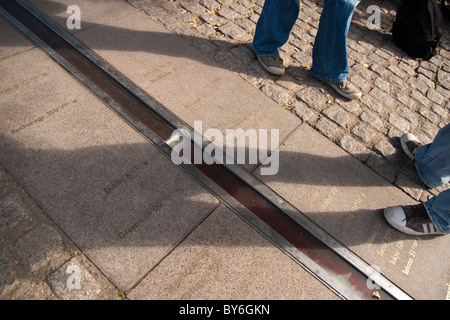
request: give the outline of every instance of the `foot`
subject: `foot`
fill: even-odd
[[[384,213],[385,217],[389,224],[398,230],[406,234],[413,235],[428,235],[443,234],[436,230],[423,204],[417,204],[419,205],[407,206],[398,206],[390,207],[386,208]]]
[[[407,133],[402,136],[400,140],[402,148],[405,153],[411,160],[415,160],[415,153],[418,147],[422,145],[417,138],[413,135],[409,133]]]
[[[334,90],[342,96],[346,98],[351,100],[355,100],[361,98],[362,94],[356,87],[347,80],[343,80],[345,81],[337,82],[327,82]]]
[[[285,68],[283,65],[283,60],[278,56],[261,56],[257,55],[258,58],[263,67],[269,72],[275,75],[283,75],[285,72]]]

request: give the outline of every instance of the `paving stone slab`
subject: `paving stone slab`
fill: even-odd
[[[0,49],[0,60],[4,59],[19,52],[33,48],[33,45],[26,39],[6,21],[0,17],[0,28],[2,31],[0,34],[0,42],[1,46]],[[4,88],[0,88],[0,93],[3,92]]]
[[[138,10],[125,1],[121,0],[99,0],[95,1],[89,0],[79,0],[75,1],[69,0],[47,1],[37,0],[30,0],[29,3],[30,3],[50,17],[64,28],[71,33],[75,34],[81,31],[106,22],[116,18],[130,14]],[[79,18],[79,25],[75,23],[75,18]]]
[[[260,94],[259,90],[235,74],[223,68],[221,64],[189,44],[189,40],[202,40],[191,36],[186,39],[172,33],[156,22],[143,11],[136,12],[136,8],[122,1],[116,0],[103,14],[102,9],[106,5],[102,2],[90,7],[86,1],[79,5],[86,13],[86,17],[82,17],[82,22],[86,20],[86,26],[78,30],[68,30],[84,43],[189,125],[193,127],[195,121],[202,121],[204,132],[208,129],[220,129],[225,136],[225,129],[269,129],[278,129],[281,141],[300,123],[298,118],[288,112],[280,112],[280,107],[272,99]],[[67,30],[66,22],[68,14],[61,11],[71,4],[68,0],[59,0],[48,4],[37,1],[31,2],[61,26]],[[236,148],[245,149],[248,155],[249,142],[240,143],[241,140],[235,143]],[[246,162],[243,166],[250,171],[255,166]],[[234,45],[224,40],[216,40],[217,44]],[[234,57],[235,61],[240,63],[240,59]],[[269,134],[268,143],[272,140]],[[145,7],[151,4],[146,3]]]
[[[137,286],[126,295],[129,299],[137,299],[207,300],[211,299],[238,300],[263,300],[268,299],[301,300],[318,299],[331,300],[340,299],[326,287],[281,251],[228,208],[221,206],[214,212],[160,264]]]
[[[84,255],[77,255],[68,261],[58,269],[51,273],[47,278],[49,285],[57,298],[64,300],[96,300],[115,299],[119,298],[115,294],[115,289],[98,270]]]
[[[296,131],[280,148],[280,171],[274,176],[259,176],[260,179],[343,244],[370,264],[379,268],[380,272],[416,299],[445,299],[448,294],[448,283],[450,283],[450,256],[447,249],[450,241],[448,236],[417,237],[405,235],[392,228],[384,219],[383,210],[388,206],[416,204],[413,199],[328,140],[306,125],[302,125]]]
[[[235,74],[223,68],[219,63],[190,45],[186,40],[168,31],[141,12],[136,13],[78,33],[77,37],[98,54],[190,126],[194,127],[194,121],[202,121],[203,134],[207,129],[219,129],[225,137],[226,129],[257,129],[279,129],[279,140],[282,140],[301,122],[294,115],[280,108],[276,102],[264,95],[260,91]],[[248,141],[244,144],[235,144],[241,148],[250,148]],[[270,144],[271,134],[267,139]]]
[[[218,204],[217,200],[202,188],[148,141],[38,49],[33,49],[0,61],[0,87],[11,88],[0,95],[0,107],[2,115],[0,134],[1,163],[43,209],[93,262],[122,290],[135,283]]]

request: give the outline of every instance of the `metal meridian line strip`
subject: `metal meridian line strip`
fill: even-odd
[[[382,299],[412,299],[408,295],[343,245],[337,241],[260,181],[237,165],[201,163],[203,164],[180,164],[182,168],[217,196],[232,209],[239,214],[280,248],[336,293],[346,299],[373,299],[372,295],[374,291],[367,285],[371,280],[381,288],[377,290]],[[13,25],[21,31],[114,110],[161,149],[170,158],[175,141],[173,134],[176,129],[185,129],[192,136],[193,130],[92,51],[59,26],[48,17],[24,0],[3,0],[0,6],[0,14]],[[203,149],[209,143],[205,140],[202,145],[191,144],[192,154],[197,147]]]

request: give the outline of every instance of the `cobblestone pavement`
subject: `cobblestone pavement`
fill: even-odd
[[[390,32],[400,0],[363,0],[356,9],[349,33],[348,46],[350,65],[350,81],[361,89],[363,96],[359,101],[347,101],[321,82],[310,77],[308,70],[312,63],[312,49],[319,22],[323,0],[302,0],[300,13],[287,44],[281,48],[282,58],[289,67],[287,73],[282,77],[270,75],[261,67],[252,50],[251,42],[264,0],[127,0],[134,6],[141,9],[154,19],[173,32],[180,35],[202,51],[215,59],[225,67],[237,73],[278,103],[281,110],[293,113],[388,180],[401,188],[417,200],[426,200],[429,195],[447,189],[427,190],[417,176],[413,165],[402,152],[398,138],[405,132],[412,132],[424,143],[431,142],[438,130],[448,123],[450,82],[450,23],[446,20],[438,54],[429,61],[419,61],[408,57],[393,43]],[[380,28],[370,30],[366,24],[373,13],[367,8],[376,4],[381,10]]]
[[[363,0],[356,10],[350,30],[348,44],[351,69],[350,80],[362,90],[364,95],[359,101],[345,101],[327,86],[309,76],[308,69],[311,64],[311,54],[323,1],[301,0],[301,12],[288,42],[282,49],[282,57],[290,66],[286,74],[280,77],[268,74],[259,64],[251,48],[251,41],[264,0],[127,0],[131,4],[144,11],[153,19],[185,39],[228,69],[237,73],[268,96],[279,103],[280,112],[292,112],[331,140],[417,200],[422,200],[442,190],[429,190],[417,179],[412,162],[403,155],[398,138],[405,132],[413,132],[424,143],[431,142],[439,129],[448,123],[450,80],[450,48],[449,21],[445,22],[443,36],[438,54],[429,61],[417,61],[408,57],[394,45],[389,32],[399,4],[399,0]],[[13,179],[0,166],[0,299],[117,299],[123,297],[111,283],[77,248]],[[367,7],[374,4],[381,8],[381,28],[374,30],[367,29]],[[83,281],[82,290],[61,290],[71,285],[77,286],[77,275]],[[67,274],[73,274],[73,281],[68,283]]]
[[[120,299],[121,295],[118,291],[109,281],[86,257],[48,216],[39,207],[0,165],[0,299],[40,300],[75,299]],[[76,290],[66,290],[72,285]]]

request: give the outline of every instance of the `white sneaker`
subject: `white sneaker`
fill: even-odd
[[[275,75],[284,75],[285,71],[285,67],[283,65],[283,61],[281,57],[277,56],[261,56],[257,55],[258,59],[264,68],[269,72]]]
[[[327,82],[334,90],[342,96],[348,99],[352,100],[356,100],[360,98],[361,98],[362,94],[356,87],[347,80],[339,82]]]
[[[437,231],[432,222],[423,204],[417,204],[419,205],[405,206],[398,206],[390,207],[386,208],[384,214],[386,219],[391,226],[403,233],[411,235],[429,235],[442,234],[441,232]]]
[[[414,135],[410,133],[407,133],[402,136],[400,140],[402,148],[405,153],[411,160],[415,160],[415,153],[418,147],[422,145],[422,144]]]

